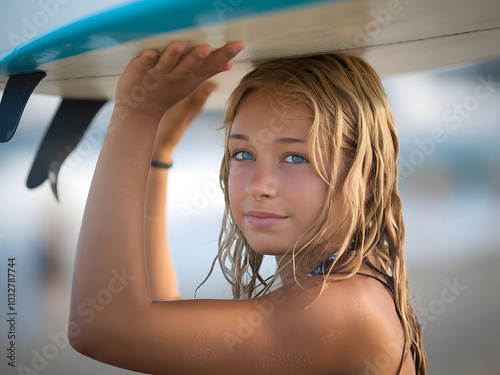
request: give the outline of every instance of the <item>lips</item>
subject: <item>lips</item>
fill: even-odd
[[[252,211],[248,211],[245,215],[248,223],[255,227],[262,228],[267,228],[275,226],[285,221],[289,217],[274,214],[265,212]]]

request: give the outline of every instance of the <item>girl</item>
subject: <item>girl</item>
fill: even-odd
[[[397,184],[397,157],[399,145],[394,124],[382,85],[375,72],[361,59],[340,55],[324,55],[265,63],[245,76],[229,100],[225,121],[226,141],[220,176],[226,202],[218,258],[227,279],[232,283],[235,300],[181,300],[167,248],[165,229],[165,188],[172,151],[187,125],[196,115],[213,86],[204,80],[231,68],[229,61],[244,48],[243,42],[231,42],[213,52],[208,45],[196,46],[185,52],[185,42],[173,42],[162,54],[150,49],[131,61],[118,83],[115,108],[94,175],[83,220],[75,265],[69,333],[71,345],[78,351],[97,360],[135,371],[158,374],[426,374],[426,359],[421,340],[421,329],[409,297],[403,253],[405,233]],[[279,269],[271,280],[264,280],[258,273],[263,256],[275,255]]]

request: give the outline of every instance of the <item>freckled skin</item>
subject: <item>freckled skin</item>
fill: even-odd
[[[326,197],[327,185],[308,161],[302,163],[303,159],[291,156],[295,154],[309,159],[309,151],[305,143],[312,123],[312,114],[299,110],[289,109],[286,120],[276,111],[266,95],[250,94],[240,102],[230,133],[245,135],[249,140],[230,140],[229,147],[232,154],[236,151],[244,151],[252,155],[253,159],[242,160],[232,159],[228,185],[231,210],[235,221],[254,250],[262,254],[281,255],[315,222],[319,215]],[[249,223],[245,214],[249,211],[262,211],[286,217],[284,221],[275,226],[267,228],[258,228]],[[275,141],[280,138],[290,138],[302,140],[303,142],[279,144]],[[262,136],[266,131],[272,135],[271,139],[262,140]]]
[[[191,362],[194,362],[200,365],[205,365],[216,362],[220,360],[220,356],[216,348],[216,344],[218,333],[213,330],[207,329],[199,332],[197,336],[198,342],[194,344],[190,351],[186,351],[186,359]]]

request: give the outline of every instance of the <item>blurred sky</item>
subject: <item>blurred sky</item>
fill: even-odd
[[[500,367],[497,320],[500,313],[500,285],[496,270],[499,266],[500,232],[497,228],[500,214],[500,60],[383,78],[395,117],[401,143],[400,183],[407,234],[406,258],[417,311],[426,324],[424,344],[429,353],[431,374],[491,374]],[[16,134],[10,142],[0,145],[0,276],[5,279],[8,256],[16,256],[18,269],[19,329],[19,363],[30,365],[36,351],[40,352],[51,342],[50,335],[64,330],[67,319],[72,268],[79,227],[90,182],[111,110],[111,103],[102,109],[91,125],[80,145],[65,162],[59,180],[60,203],[55,202],[47,182],[32,191],[24,187],[35,155],[45,131],[61,100],[57,97],[34,95],[29,102]],[[223,205],[217,179],[219,164],[222,155],[221,138],[215,130],[223,119],[221,111],[202,114],[188,131],[175,152],[170,184],[168,213],[170,241],[183,295],[188,299],[206,274],[216,250]],[[39,1],[3,1],[0,7],[0,54],[11,48],[6,31],[19,33],[26,17],[32,17],[40,8]],[[73,374],[104,373],[111,374],[124,372],[82,357],[69,348],[65,348],[39,373],[64,374],[70,367]],[[101,0],[97,1],[67,1],[39,32],[75,17],[107,7],[122,1]],[[200,297],[230,298],[230,290],[217,271],[199,292]],[[457,279],[468,288],[450,305],[439,304],[441,294],[448,282]],[[4,319],[1,315],[0,348],[6,344]],[[0,314],[4,314],[6,292],[2,286],[0,290]],[[0,373],[13,374],[6,366],[3,353],[0,359]],[[273,272],[274,260],[270,260],[264,265],[265,273]]]

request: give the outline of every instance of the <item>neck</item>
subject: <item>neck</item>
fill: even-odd
[[[315,267],[322,262],[323,262],[335,251],[326,251],[323,247],[319,246],[312,250],[310,250],[307,257],[295,256],[295,264],[294,264],[292,255],[277,255],[275,256],[278,267],[278,273],[281,279],[283,285],[295,282],[295,278],[299,280],[306,278],[308,273]]]
[[[311,257],[305,258],[300,261],[297,259],[298,257],[295,258],[295,264],[294,264],[292,255],[281,255],[279,256],[275,256],[278,267],[279,267],[278,272],[283,285],[295,282],[296,278],[299,282],[302,280],[307,278],[307,276],[314,267],[321,262],[325,260],[323,259],[319,260],[315,257]]]
[[[288,284],[294,280],[294,272],[293,268],[292,256],[278,255],[275,256],[278,269],[278,273],[283,285]]]

